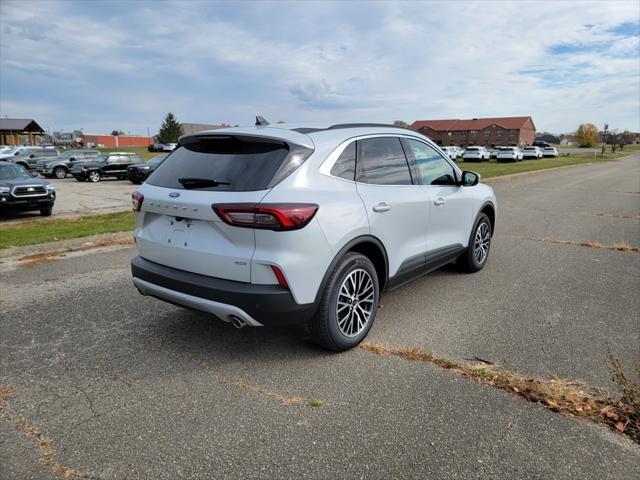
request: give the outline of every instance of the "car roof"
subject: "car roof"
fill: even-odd
[[[233,135],[262,137],[280,140],[310,148],[314,148],[316,143],[333,143],[338,144],[350,138],[358,136],[376,134],[401,134],[415,137],[423,140],[427,138],[415,130],[390,125],[369,123],[347,123],[343,124],[289,124],[261,125],[242,127],[233,127],[202,131],[180,137],[180,143],[183,143],[186,139],[211,136],[229,136]]]

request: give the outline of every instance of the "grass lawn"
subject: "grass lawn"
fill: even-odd
[[[574,154],[565,157],[551,158],[532,160],[526,160],[515,163],[501,163],[494,160],[487,162],[466,162],[458,161],[457,163],[460,168],[464,170],[470,170],[479,173],[483,179],[511,174],[524,172],[528,172],[566,166],[588,163],[592,163],[609,161],[620,157],[630,153],[626,151],[621,154],[617,152],[614,154],[607,153],[604,157],[598,155],[595,159],[593,154]]]
[[[133,230],[135,221],[133,211],[95,215],[69,219],[54,219],[50,220],[40,219],[16,224],[2,225],[0,237],[0,249],[16,246],[23,246],[58,240],[88,236],[103,233],[109,233]]]

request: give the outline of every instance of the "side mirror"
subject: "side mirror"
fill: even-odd
[[[32,177],[38,177],[39,175],[38,173],[34,171],[30,171],[29,173],[31,176]]]
[[[477,173],[470,171],[463,171],[462,176],[461,185],[464,186],[471,187],[469,186],[474,186],[478,184],[480,180],[480,175]]]

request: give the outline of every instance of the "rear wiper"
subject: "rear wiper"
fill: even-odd
[[[188,189],[197,188],[201,188],[216,187],[220,185],[231,185],[230,182],[215,180],[217,179],[197,178],[179,178],[178,181],[182,184],[184,188]]]

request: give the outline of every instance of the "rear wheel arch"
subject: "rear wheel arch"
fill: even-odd
[[[370,235],[364,235],[355,238],[348,242],[334,257],[325,273],[315,298],[315,303],[318,303],[327,285],[329,279],[338,262],[349,252],[357,252],[367,257],[373,264],[376,270],[380,291],[383,291],[388,279],[388,259],[386,251],[381,241],[375,237]]]

